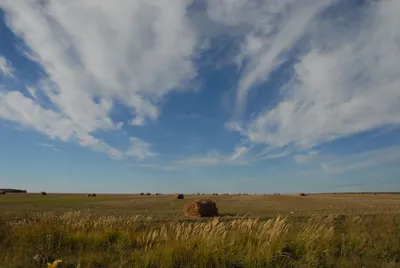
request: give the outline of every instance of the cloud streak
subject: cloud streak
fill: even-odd
[[[8,77],[13,78],[14,76],[14,69],[11,64],[5,57],[0,55],[0,72],[4,77]]]
[[[325,171],[330,174],[339,174],[357,170],[362,169],[372,168],[378,166],[386,164],[393,164],[397,165],[400,164],[400,146],[393,146],[384,148],[367,151],[359,153],[344,157],[337,158],[333,160],[321,163],[320,164]]]
[[[160,115],[158,104],[167,93],[176,90],[184,90],[185,86],[197,75],[191,59],[196,50],[197,38],[187,17],[188,0],[175,0],[167,2],[153,1],[121,1],[116,5],[108,1],[35,1],[25,0],[19,1],[5,0],[0,2],[0,7],[6,12],[7,24],[11,31],[24,42],[26,49],[25,54],[43,69],[45,76],[27,89],[32,98],[39,101],[34,102],[17,91],[8,92],[0,95],[0,117],[26,126],[54,138],[59,138],[64,141],[75,140],[79,144],[97,151],[102,151],[117,159],[127,155],[142,159],[150,155],[146,151],[146,144],[131,139],[132,145],[125,154],[92,135],[98,131],[113,131],[122,127],[122,122],[113,122],[110,116],[116,102],[121,103],[130,109],[131,117],[130,123],[136,126],[145,125],[145,118],[155,120]],[[5,76],[13,77],[13,67],[4,57],[0,57],[0,71]],[[50,101],[53,109],[42,107],[41,96]]]
[[[56,148],[53,144],[45,143],[41,143],[38,145],[49,148],[55,151],[60,152],[60,150]]]
[[[289,60],[284,52],[294,48],[299,38],[307,34],[308,38],[302,38],[302,47],[306,47],[298,57],[293,67],[293,73],[284,85],[280,85],[280,96],[277,103],[265,102],[265,110],[249,121],[240,123],[241,128],[235,128],[254,144],[263,144],[268,147],[284,149],[291,146],[294,151],[310,148],[333,140],[382,127],[400,125],[400,92],[398,88],[400,81],[400,67],[395,60],[400,53],[400,19],[397,15],[400,10],[400,2],[395,0],[369,2],[357,13],[357,23],[350,23],[341,28],[336,17],[317,16],[331,1],[324,1],[307,10],[308,4],[313,5],[312,1],[306,1],[306,5],[281,24],[273,19],[255,26],[248,22],[255,33],[261,29],[264,34],[248,34],[242,44],[243,49],[239,57],[247,59],[244,64],[241,60],[241,76],[237,89],[238,106],[241,107],[246,100],[245,95],[258,83],[267,80],[271,73],[284,61]],[[275,11],[285,19],[291,13],[285,11],[292,5],[294,1],[282,1]],[[241,6],[229,1],[216,1],[228,5],[233,5],[233,9],[247,10],[251,8],[252,1],[244,2]],[[230,23],[242,23],[244,18],[222,17]],[[354,14],[343,12],[341,19],[350,20]],[[240,124],[230,123],[231,128]],[[251,15],[259,13],[254,10]],[[265,1],[271,4],[275,1]]]
[[[179,157],[167,163],[168,168],[246,164],[256,161],[279,158],[294,154],[293,160],[300,164],[317,162],[326,170],[333,170],[330,161],[320,163],[318,155],[303,154],[320,144],[379,128],[397,128],[400,124],[400,67],[396,61],[400,51],[400,2],[396,0],[366,2],[354,12],[342,11],[340,15],[326,16],[325,12],[340,1],[251,0],[245,1],[207,0],[206,10],[189,9],[191,2],[186,0],[158,1],[121,1],[116,5],[105,0],[59,1],[2,0],[0,6],[6,12],[7,24],[11,31],[24,42],[25,52],[40,68],[45,75],[20,91],[8,88],[0,92],[0,118],[17,123],[55,139],[70,141],[95,151],[103,152],[115,159],[133,158],[144,167],[154,166],[143,161],[159,155],[151,144],[151,140],[145,141],[138,138],[141,128],[160,117],[162,104],[168,94],[179,91],[191,91],[198,73],[199,49],[213,50],[214,38],[227,37],[235,45],[222,47],[231,51],[217,53],[231,56],[226,62],[236,63],[238,80],[236,84],[235,107],[229,110],[233,118],[224,124],[227,129],[239,133],[246,142],[235,145],[229,153],[199,154]],[[97,133],[122,131],[123,126],[134,129],[125,149],[118,149],[102,140]],[[250,97],[255,89],[280,93],[256,100],[263,104],[261,110],[251,111]],[[5,77],[17,78],[15,70],[10,61],[0,55],[0,73]],[[111,116],[118,106],[126,107],[129,114],[119,121]],[[280,67],[285,78],[283,84],[274,85],[272,76]],[[196,120],[198,111],[181,117]],[[346,26],[341,25],[340,21],[346,21]]]
[[[126,152],[127,157],[128,156],[132,156],[138,160],[143,160],[147,158],[156,156],[157,154],[151,151],[150,147],[152,146],[148,143],[136,137],[130,137],[130,146]]]

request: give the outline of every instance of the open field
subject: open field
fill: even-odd
[[[139,215],[151,216],[156,220],[172,220],[183,219],[183,204],[202,198],[209,198],[216,201],[221,214],[266,218],[278,215],[303,216],[309,216],[315,214],[354,214],[396,213],[400,212],[400,194],[379,194],[375,195],[359,194],[328,195],[322,194],[303,197],[296,195],[203,195],[185,195],[185,200],[172,200],[173,195],[148,196],[132,195],[106,195],[98,194],[94,199],[82,194],[49,194],[45,196],[38,194],[9,194],[0,196],[0,211],[2,217],[18,217],[37,212],[49,212],[61,214],[73,210],[89,210],[94,214],[103,216],[110,215],[122,215],[126,216]]]
[[[296,195],[227,195],[209,196],[185,195],[185,200],[173,200],[171,195],[151,196],[129,195],[98,195],[94,198],[83,195],[49,193],[46,197],[38,194],[8,194],[0,196],[0,267],[47,267],[47,262],[58,258],[63,260],[63,267],[399,267],[400,253],[400,195],[394,194],[359,195],[353,194],[300,196]],[[222,217],[214,219],[185,219],[182,210],[184,204],[200,198],[210,198],[216,201]],[[32,259],[35,255],[39,257],[36,262]]]

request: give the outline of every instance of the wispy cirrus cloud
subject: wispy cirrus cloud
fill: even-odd
[[[312,151],[305,154],[299,154],[293,155],[293,159],[296,163],[301,164],[305,164],[316,161],[317,160],[319,156],[317,151]]]
[[[128,123],[134,126],[143,126],[145,124],[145,120],[144,118],[140,116],[136,116],[136,117],[132,119],[132,120]]]
[[[400,124],[400,92],[398,88],[400,81],[400,68],[395,59],[400,53],[400,20],[397,15],[400,10],[400,2],[395,0],[366,2],[356,13],[347,11],[334,16],[320,16],[331,4],[338,1],[305,1],[300,3],[295,1],[246,1],[239,3],[228,1],[212,1],[210,12],[214,14],[215,19],[232,27],[239,26],[245,27],[248,31],[241,44],[242,49],[238,55],[238,62],[240,69],[240,79],[237,86],[237,106],[239,110],[244,110],[248,92],[261,83],[267,82],[272,72],[285,63],[291,62],[292,75],[287,79],[288,82],[280,86],[280,95],[275,103],[265,101],[265,109],[254,118],[247,121],[231,121],[227,126],[247,137],[252,143],[285,150],[289,146],[293,152],[309,148],[329,141],[386,126],[395,126]],[[287,51],[302,48],[295,58]],[[349,22],[343,27],[342,21]],[[261,90],[271,90],[266,87]]]
[[[37,90],[36,88],[27,86],[26,88],[29,93],[32,97],[33,98],[36,100],[37,100],[39,99],[37,95]]]
[[[122,122],[113,122],[110,116],[116,101],[128,107],[131,113],[131,124],[137,126],[145,125],[145,119],[155,120],[160,114],[158,104],[166,94],[174,90],[184,90],[186,85],[197,75],[191,59],[195,52],[197,44],[197,38],[187,15],[188,2],[184,0],[176,0],[166,3],[155,1],[122,1],[117,5],[104,1],[55,2],[51,1],[19,1],[5,0],[0,2],[0,6],[5,12],[9,29],[24,42],[25,54],[43,69],[45,76],[35,84],[26,88],[33,100],[39,100],[42,95],[51,102],[52,109],[42,106],[40,101],[36,103],[18,91],[9,91],[0,95],[0,118],[18,123],[54,138],[65,140],[76,140],[78,144],[96,151],[102,151],[117,159],[127,156],[133,156],[140,160],[150,155],[146,150],[145,145],[137,140],[132,141],[131,147],[125,152],[116,149],[93,135],[95,131],[114,131],[122,127]],[[0,70],[4,76],[13,76],[13,67],[6,58],[0,56]]]
[[[38,145],[49,148],[55,151],[59,152],[61,151],[57,148],[56,147],[55,145],[47,143],[41,143]]]
[[[331,174],[338,174],[356,170],[370,168],[382,165],[389,164],[393,164],[397,166],[400,164],[400,146],[392,146],[383,148],[366,151],[359,153],[353,154],[346,156],[336,157],[328,161],[324,161],[320,163],[320,166],[327,172]]]
[[[293,160],[298,164],[310,167],[311,169],[307,171],[311,174],[330,175],[341,174],[354,171],[373,168],[386,165],[393,166],[398,166],[400,163],[400,146],[396,145],[376,149],[364,150],[353,153],[349,153],[345,155],[341,154],[329,154],[318,152],[313,152],[306,154],[301,154],[293,155]]]
[[[167,170],[173,171],[174,170],[179,170],[191,168],[203,168],[219,166],[241,166],[248,165],[253,162],[258,160],[247,155],[250,150],[244,146],[238,146],[229,154],[223,154],[216,150],[212,150],[203,155],[191,156],[179,157],[163,163],[150,163],[133,164],[133,166],[156,169]]]
[[[104,0],[96,1],[58,1],[2,0],[0,6],[6,12],[7,24],[11,31],[24,42],[25,52],[42,70],[45,75],[24,90],[7,89],[0,92],[0,118],[17,123],[55,139],[71,141],[96,151],[104,152],[114,159],[133,158],[150,167],[155,165],[142,161],[159,155],[152,146],[152,140],[145,141],[136,137],[148,123],[159,118],[163,101],[170,92],[193,90],[194,79],[198,75],[199,49],[215,49],[207,61],[213,63],[219,54],[228,55],[224,61],[237,64],[235,104],[225,106],[234,117],[225,124],[226,128],[239,133],[247,142],[233,145],[230,152],[206,154],[196,152],[188,156],[178,156],[166,164],[170,169],[190,166],[241,165],[263,160],[285,157],[294,154],[293,159],[296,163],[320,162],[321,155],[303,154],[316,146],[333,140],[382,127],[392,128],[400,125],[400,93],[398,89],[400,70],[395,57],[399,55],[400,21],[398,15],[400,5],[398,0],[368,1],[351,13],[346,10],[326,16],[325,12],[342,1],[327,1],[261,0],[235,1],[225,0],[207,1],[206,10],[189,9],[191,2],[185,0],[161,1],[122,1],[117,5]],[[253,106],[249,105],[250,95],[255,89],[280,91],[277,96],[258,100],[264,107],[250,116],[246,114]],[[135,129],[126,136],[126,147],[107,144],[97,133],[125,131],[123,127]],[[16,77],[11,61],[1,57],[0,68],[3,76]],[[270,85],[273,73],[280,68],[286,69],[281,74],[287,76],[282,84]],[[128,109],[128,116],[121,116],[123,123],[111,116],[118,105]],[[212,40],[225,36],[233,46],[222,45]],[[181,116],[194,121],[202,117],[195,112]],[[232,91],[230,86],[225,95],[224,105],[230,101]],[[328,171],[332,164],[328,161],[319,164]]]
[[[138,160],[142,160],[147,158],[156,156],[157,154],[152,151],[151,149],[151,145],[148,143],[136,137],[130,137],[130,145],[125,154],[128,156],[132,156]]]
[[[83,129],[72,120],[53,111],[44,109],[38,104],[31,99],[25,97],[19,92],[14,91],[12,92],[0,92],[0,119],[5,119],[18,122],[23,126],[33,129],[52,138],[57,138],[63,141],[74,141],[84,147],[88,147],[95,151],[107,153],[111,158],[118,159],[122,159],[128,157],[133,157],[140,160],[156,155],[155,153],[150,150],[150,144],[136,137],[129,138],[130,144],[126,150],[122,151],[111,146],[92,135],[88,134],[87,129]],[[42,144],[42,146],[53,147],[48,144]]]
[[[318,14],[334,1],[324,1],[310,0],[301,2],[290,0],[277,0],[255,1],[251,0],[238,2],[227,0],[214,1],[210,0],[208,3],[208,11],[212,19],[225,25],[231,27],[236,27],[243,30],[236,33],[243,36],[240,52],[236,57],[236,62],[240,70],[240,76],[236,93],[237,101],[237,108],[241,113],[245,108],[247,96],[254,85],[267,81],[270,73],[287,59],[287,52],[292,49],[298,40],[308,32],[310,24]]]
[[[5,57],[0,55],[0,72],[3,76],[13,78],[14,76],[14,69],[11,64]]]
[[[57,138],[63,141],[75,141],[82,146],[90,148],[96,151],[105,152],[113,158],[120,158],[123,153],[118,150],[89,134],[87,129],[82,127],[71,119],[51,110],[42,108],[42,107],[31,99],[24,96],[18,91],[13,91],[11,92],[0,92],[0,118],[15,122],[53,138]]]

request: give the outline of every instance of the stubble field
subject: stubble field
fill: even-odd
[[[186,195],[184,200],[174,200],[171,195],[150,196],[130,195],[99,195],[95,197],[73,194],[49,194],[45,196],[37,194],[8,194],[0,196],[0,267],[47,267],[47,263],[60,259],[64,261],[56,267],[363,267],[398,267],[400,256],[400,194],[348,194],[299,196],[295,195]],[[216,201],[221,217],[213,219],[186,219],[183,214],[183,204],[202,198],[209,198]]]

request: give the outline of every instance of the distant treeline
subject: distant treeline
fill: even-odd
[[[0,192],[11,193],[27,193],[27,192],[26,190],[16,189],[4,189],[0,188]]]

